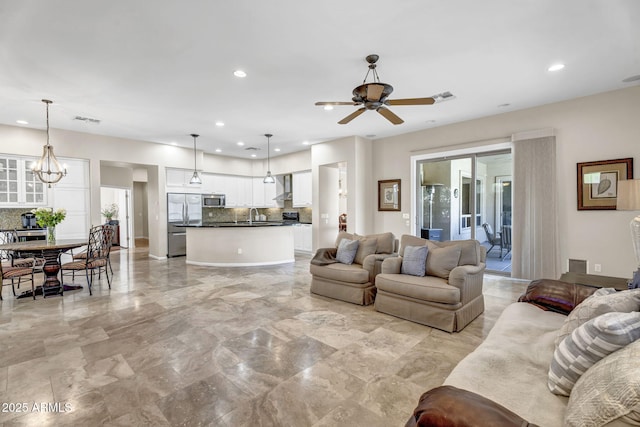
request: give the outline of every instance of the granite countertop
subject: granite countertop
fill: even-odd
[[[236,227],[258,227],[281,226],[294,225],[289,223],[285,223],[281,221],[252,221],[251,223],[247,221],[240,221],[236,222],[230,221],[232,222],[204,222],[200,224],[194,224],[184,225],[185,227],[206,228],[213,228]]]

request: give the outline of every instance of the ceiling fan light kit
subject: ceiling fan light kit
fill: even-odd
[[[346,124],[363,113],[367,110],[374,110],[395,125],[402,124],[404,121],[385,106],[392,105],[400,106],[405,105],[433,105],[436,101],[433,97],[419,98],[411,98],[391,100],[387,98],[393,93],[393,86],[380,81],[376,66],[379,56],[372,53],[365,58],[369,64],[368,69],[362,84],[358,86],[352,91],[353,97],[351,102],[316,102],[315,106],[330,106],[343,105],[360,106],[362,107],[344,118],[337,123],[342,124]],[[369,83],[365,82],[371,72],[373,81]]]

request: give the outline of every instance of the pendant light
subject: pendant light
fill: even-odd
[[[50,138],[49,133],[49,105],[53,102],[49,100],[44,99],[42,100],[46,105],[46,127],[47,137],[46,144],[43,148],[43,152],[42,156],[32,167],[32,171],[39,180],[44,183],[50,188],[52,184],[59,182],[67,173],[66,166],[61,166],[54,154],[53,149],[49,142]]]
[[[194,171],[189,183],[192,184],[202,184],[202,182],[197,171],[197,161],[196,142],[196,138],[200,136],[197,134],[191,134],[194,140]]]
[[[270,138],[274,135],[270,134],[265,134],[268,140],[268,168],[267,173],[263,181],[263,183],[267,184],[271,184],[275,183],[275,180],[271,173],[270,168]]]

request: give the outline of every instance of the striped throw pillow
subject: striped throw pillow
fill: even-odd
[[[565,338],[556,349],[549,369],[548,386],[551,392],[558,395],[569,396],[576,382],[590,367],[608,355],[624,347],[640,338],[640,312],[623,313],[619,312],[611,312],[599,316],[581,325]]]

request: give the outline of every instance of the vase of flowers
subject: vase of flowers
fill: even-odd
[[[56,225],[63,221],[66,216],[66,209],[57,209],[41,207],[36,209],[32,210],[36,217],[36,222],[39,227],[46,227],[47,231],[47,241],[51,243],[55,242],[56,237],[55,230]]]
[[[112,203],[112,204],[105,206],[101,212],[101,213],[106,219],[108,224],[113,224],[114,220],[117,216],[119,211],[118,205],[116,203]]]

